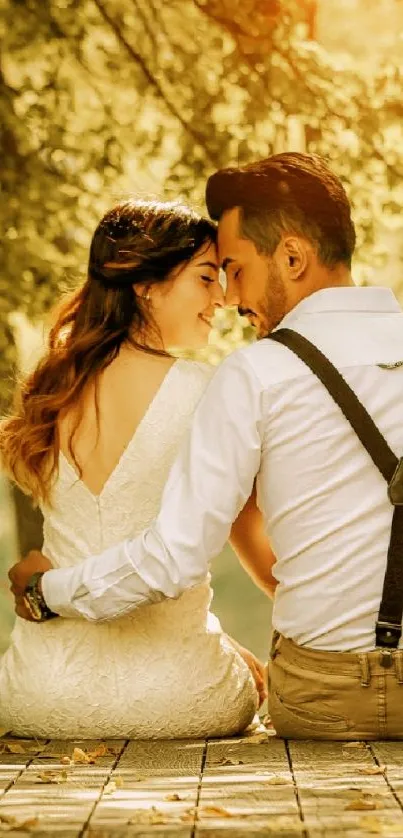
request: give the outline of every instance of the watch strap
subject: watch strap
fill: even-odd
[[[59,616],[48,607],[41,590],[40,583],[44,572],[37,572],[32,575],[29,580],[24,592],[24,601],[34,621],[39,622],[43,622],[53,618]]]

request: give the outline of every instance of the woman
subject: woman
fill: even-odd
[[[224,302],[219,282],[214,225],[182,205],[128,201],[109,211],[96,229],[91,245],[87,281],[61,308],[50,335],[48,351],[23,387],[18,412],[1,426],[0,449],[3,465],[11,477],[40,504],[44,517],[44,552],[55,566],[68,566],[142,530],[157,513],[164,484],[180,443],[213,370],[205,365],[173,358],[168,347],[199,347],[206,343],[215,308]],[[134,614],[107,624],[58,619],[38,626],[18,619],[9,648],[0,664],[0,725],[20,735],[65,738],[133,737],[156,738],[230,735],[241,730],[251,721],[258,705],[258,693],[249,669],[253,670],[262,693],[261,666],[252,655],[225,636],[216,618],[209,611],[212,594],[208,580],[184,594],[180,599],[143,607]]]

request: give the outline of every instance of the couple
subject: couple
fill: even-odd
[[[151,303],[154,316],[168,316],[174,283],[155,285],[158,267],[143,260],[139,290],[134,280],[144,249],[113,250],[117,235],[110,237],[79,299],[63,316],[51,339],[50,355],[27,384],[19,413],[4,426],[1,443],[4,465],[12,476],[45,505],[45,554],[33,552],[9,571],[18,615],[38,625],[20,623],[1,670],[1,724],[20,732],[44,731],[47,713],[53,726],[80,725],[80,714],[87,713],[89,731],[110,706],[103,730],[120,726],[125,711],[132,720],[131,735],[172,735],[173,727],[150,731],[157,704],[198,717],[208,708],[215,721],[227,709],[235,731],[250,719],[258,700],[244,662],[217,627],[214,635],[208,618],[208,564],[229,538],[255,581],[269,593],[276,586],[273,616],[274,635],[268,670],[269,709],[277,734],[294,737],[333,739],[403,738],[403,654],[399,623],[395,648],[383,648],[390,632],[375,636],[394,515],[384,479],[338,405],[308,365],[280,339],[288,330],[319,347],[357,394],[396,453],[403,451],[403,314],[391,290],[354,286],[350,268],[356,240],[349,203],[341,182],[318,156],[287,153],[245,167],[217,171],[207,182],[207,205],[211,217],[218,221],[218,257],[227,274],[227,302],[235,304],[254,322],[260,340],[231,354],[206,383],[207,374],[195,365],[174,364],[144,417],[138,401],[151,381],[150,360],[144,380],[133,369],[131,390],[113,383],[113,400],[104,394],[114,371],[129,365],[127,305],[138,308]],[[96,281],[111,294],[108,281],[124,280],[120,271],[126,271],[130,288],[117,321],[100,299],[87,318],[82,307]],[[193,292],[176,312],[183,324],[208,319],[214,304],[223,303],[218,286],[209,303],[194,306]],[[190,422],[170,471],[163,452],[183,411]],[[204,276],[216,282],[214,252],[198,249]],[[200,669],[215,639],[217,673],[206,660],[210,681],[204,693]],[[150,677],[155,689],[147,695],[148,731],[136,726],[145,708],[138,696]],[[204,376],[200,404],[183,409],[198,376]],[[97,324],[102,309],[109,330],[102,342]],[[162,490],[161,506],[155,497],[158,478]],[[169,630],[178,615],[178,639]],[[207,596],[202,626],[200,596]],[[127,448],[136,415],[138,430]],[[173,662],[169,652],[175,648],[182,658]],[[172,415],[166,416],[172,396],[175,400]],[[127,690],[127,706],[117,698]],[[43,709],[35,704],[40,692]]]

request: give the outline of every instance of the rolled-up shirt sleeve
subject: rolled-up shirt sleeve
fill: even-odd
[[[259,468],[261,452],[262,388],[246,357],[239,350],[225,360],[214,375],[196,410],[190,431],[183,443],[166,483],[158,516],[142,533],[72,567],[50,570],[42,578],[43,595],[49,607],[60,615],[98,621],[118,618],[142,604],[178,597],[185,590],[199,583],[206,577],[209,561],[221,551],[229,535],[232,524],[251,493],[255,476]]]

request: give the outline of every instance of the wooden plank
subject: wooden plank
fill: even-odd
[[[398,770],[403,769],[403,741],[381,741],[369,743],[370,748],[373,752],[379,763],[387,766],[388,770]]]
[[[395,797],[401,807],[403,808],[403,741],[381,741],[383,742],[370,743],[370,748],[377,762],[381,766],[385,766],[385,779],[392,793]]]
[[[289,770],[288,757],[283,741],[269,736],[260,736],[209,742],[200,795],[195,836],[202,838],[227,831],[232,836],[260,836],[270,834],[289,836],[303,835],[303,826],[299,814],[292,776]]]
[[[96,806],[90,821],[89,835],[99,832],[102,838],[119,835],[147,836],[151,834],[175,835],[190,838],[192,833],[205,744],[202,740],[163,740],[157,741],[130,741],[111,775],[111,781],[119,785],[111,795],[103,795]]]
[[[119,770],[136,773],[140,772],[155,776],[176,776],[198,778],[200,774],[202,759],[205,747],[204,741],[196,739],[182,740],[134,740],[129,742],[119,762]]]
[[[57,835],[72,838],[79,835],[88,820],[95,805],[98,800],[125,743],[115,741],[105,743],[111,750],[104,756],[98,756],[93,764],[73,763],[68,765],[62,764],[62,757],[72,757],[74,747],[80,747],[84,752],[94,751],[101,743],[86,740],[74,742],[53,741],[48,744],[31,760],[2,797],[0,803],[0,817],[14,818],[20,823],[34,818],[38,818],[38,829],[35,834]]]
[[[22,739],[17,739],[14,737],[2,737],[0,740],[0,798],[4,793],[17,779],[36,755],[42,751],[46,743],[44,742]]]
[[[356,837],[373,834],[403,834],[403,814],[367,744],[356,743],[307,741],[291,741],[289,745],[292,768],[297,788],[301,812],[309,838],[336,838],[340,836]]]

